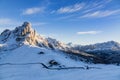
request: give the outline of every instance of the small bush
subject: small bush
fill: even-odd
[[[57,65],[61,65],[59,63],[54,60],[50,60],[49,62],[50,66]]]
[[[44,52],[40,52],[37,54],[46,54]]]
[[[16,41],[20,41],[22,39],[20,38],[16,38]]]

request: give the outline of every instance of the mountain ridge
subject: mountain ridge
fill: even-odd
[[[120,43],[119,43],[115,41],[108,41],[106,42],[98,43],[87,45],[72,45],[72,47],[74,47],[79,48],[79,49],[84,51],[84,50],[88,51],[92,50],[90,51],[95,50],[120,50]]]
[[[107,58],[106,56],[104,60],[103,57],[104,59],[103,55],[102,57],[100,56],[104,54],[102,54],[98,55],[99,54],[93,54],[96,53],[100,53],[98,52],[102,53],[101,51],[105,49],[108,49],[109,51],[109,47],[112,51],[112,49],[117,50],[118,47],[120,51],[120,47],[119,43],[112,41],[107,42],[103,43],[98,43],[98,44],[82,46],[80,45],[75,45],[75,46],[70,43],[71,44],[66,44],[56,40],[57,39],[49,38],[51,37],[46,38],[40,35],[33,29],[32,30],[32,26],[31,23],[27,22],[24,22],[22,25],[22,26],[17,27],[13,30],[9,30],[7,29],[3,31],[0,35],[0,51],[6,51],[13,50],[20,47],[24,45],[28,45],[40,47],[53,50],[58,51],[60,51],[66,53],[74,59],[76,59],[76,58],[81,61],[97,63],[106,63],[106,58]],[[117,48],[115,47],[113,46],[117,46]],[[107,53],[103,53],[105,54]],[[116,45],[117,44],[119,45]]]
[[[21,38],[21,41],[23,37],[24,39],[22,40],[26,42],[26,44],[35,45],[39,42],[40,42],[40,39],[42,43],[42,40],[47,42],[47,41],[49,42],[45,45],[48,45],[48,43],[55,43],[59,42],[59,43],[64,45],[65,46],[70,47],[74,47],[78,46],[82,47],[89,46],[105,45],[105,44],[109,46],[113,44],[119,44],[120,46],[120,43],[119,43],[115,41],[110,41],[98,43],[87,45],[81,45],[75,44],[77,45],[70,43],[66,44],[56,40],[57,39],[54,39],[50,37],[48,37],[46,38],[38,34],[32,27],[31,23],[27,22],[24,22],[22,25],[22,26],[17,27],[13,30],[11,30],[7,29],[3,31],[0,35],[0,43],[5,43],[8,38],[12,36],[10,35],[14,36],[15,39],[16,37],[16,41],[20,41]],[[54,45],[53,46],[54,48]]]
[[[55,39],[49,38],[51,37],[47,38],[46,38],[40,35],[33,29],[32,30],[31,23],[27,22],[24,22],[22,26],[17,27],[13,30],[11,31],[7,29],[2,32],[0,36],[0,44],[10,44],[8,43],[19,45],[17,44],[22,44],[35,45],[41,47],[55,48],[56,47],[62,49],[63,48],[62,45],[66,46],[68,45],[64,45],[66,44],[60,42]]]

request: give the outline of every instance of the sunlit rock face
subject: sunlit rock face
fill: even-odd
[[[10,43],[10,45],[13,44],[11,45],[15,44],[13,45],[19,45],[24,44],[33,45],[41,47],[45,47],[55,49],[64,49],[68,46],[67,45],[61,42],[56,40],[57,39],[53,39],[49,37],[50,38],[46,38],[38,34],[32,27],[31,23],[27,22],[24,22],[21,26],[17,27],[13,30],[6,29],[6,30],[1,33],[0,38],[0,43],[2,44],[6,44]]]
[[[16,40],[17,41],[24,41],[25,43],[32,44],[36,44],[37,42],[36,37],[37,39],[37,36],[35,30],[33,30],[30,23],[28,22],[24,22],[22,26],[18,27],[13,31],[17,37]]]
[[[33,45],[36,45],[40,40],[38,42],[38,38],[40,38],[40,37],[36,32],[33,28],[32,30],[32,27],[30,23],[28,22],[24,22],[22,25],[22,26],[17,27],[13,30],[12,31],[8,29],[5,30],[1,33],[0,38],[0,43],[12,43],[10,44],[14,43],[13,44],[17,43],[21,43]]]

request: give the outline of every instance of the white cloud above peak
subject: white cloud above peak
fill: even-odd
[[[7,18],[0,18],[0,24],[9,24],[13,21],[11,19]]]
[[[82,35],[91,34],[97,34],[103,32],[101,31],[80,31],[82,32],[77,32],[78,35]]]
[[[39,13],[44,11],[44,8],[42,7],[32,7],[34,8],[29,8],[23,11],[23,15],[29,15]]]

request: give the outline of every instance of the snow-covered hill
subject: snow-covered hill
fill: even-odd
[[[12,31],[7,29],[1,33],[0,38],[0,80],[57,80],[106,80],[119,80],[119,76],[120,70],[119,72],[120,67],[113,65],[93,64],[89,64],[92,63],[104,63],[104,59],[101,57],[97,55],[89,53],[90,52],[86,53],[91,49],[92,50],[96,50],[98,47],[98,50],[105,50],[103,49],[110,50],[108,49],[115,50],[119,50],[119,44],[114,42],[110,42],[102,44],[95,44],[95,48],[90,49],[92,48],[90,47],[94,45],[88,46],[74,46],[70,44],[66,44],[49,37],[47,38],[43,37],[36,32],[32,27],[30,23],[26,22],[24,22],[22,26],[17,27],[13,30]],[[109,56],[110,62],[112,56]],[[117,56],[119,55],[115,55],[113,56]],[[113,75],[113,71],[114,69],[114,73]],[[84,63],[87,62],[89,62],[88,63]]]
[[[112,65],[94,64],[89,64],[78,61],[73,60],[66,55],[62,52],[50,50],[44,48],[32,46],[26,45],[24,45],[14,50],[10,51],[1,52],[0,59],[0,80],[57,80],[55,79],[60,80],[118,80],[120,79],[119,76],[120,70],[119,66]],[[44,67],[46,66],[50,68],[48,68]]]

